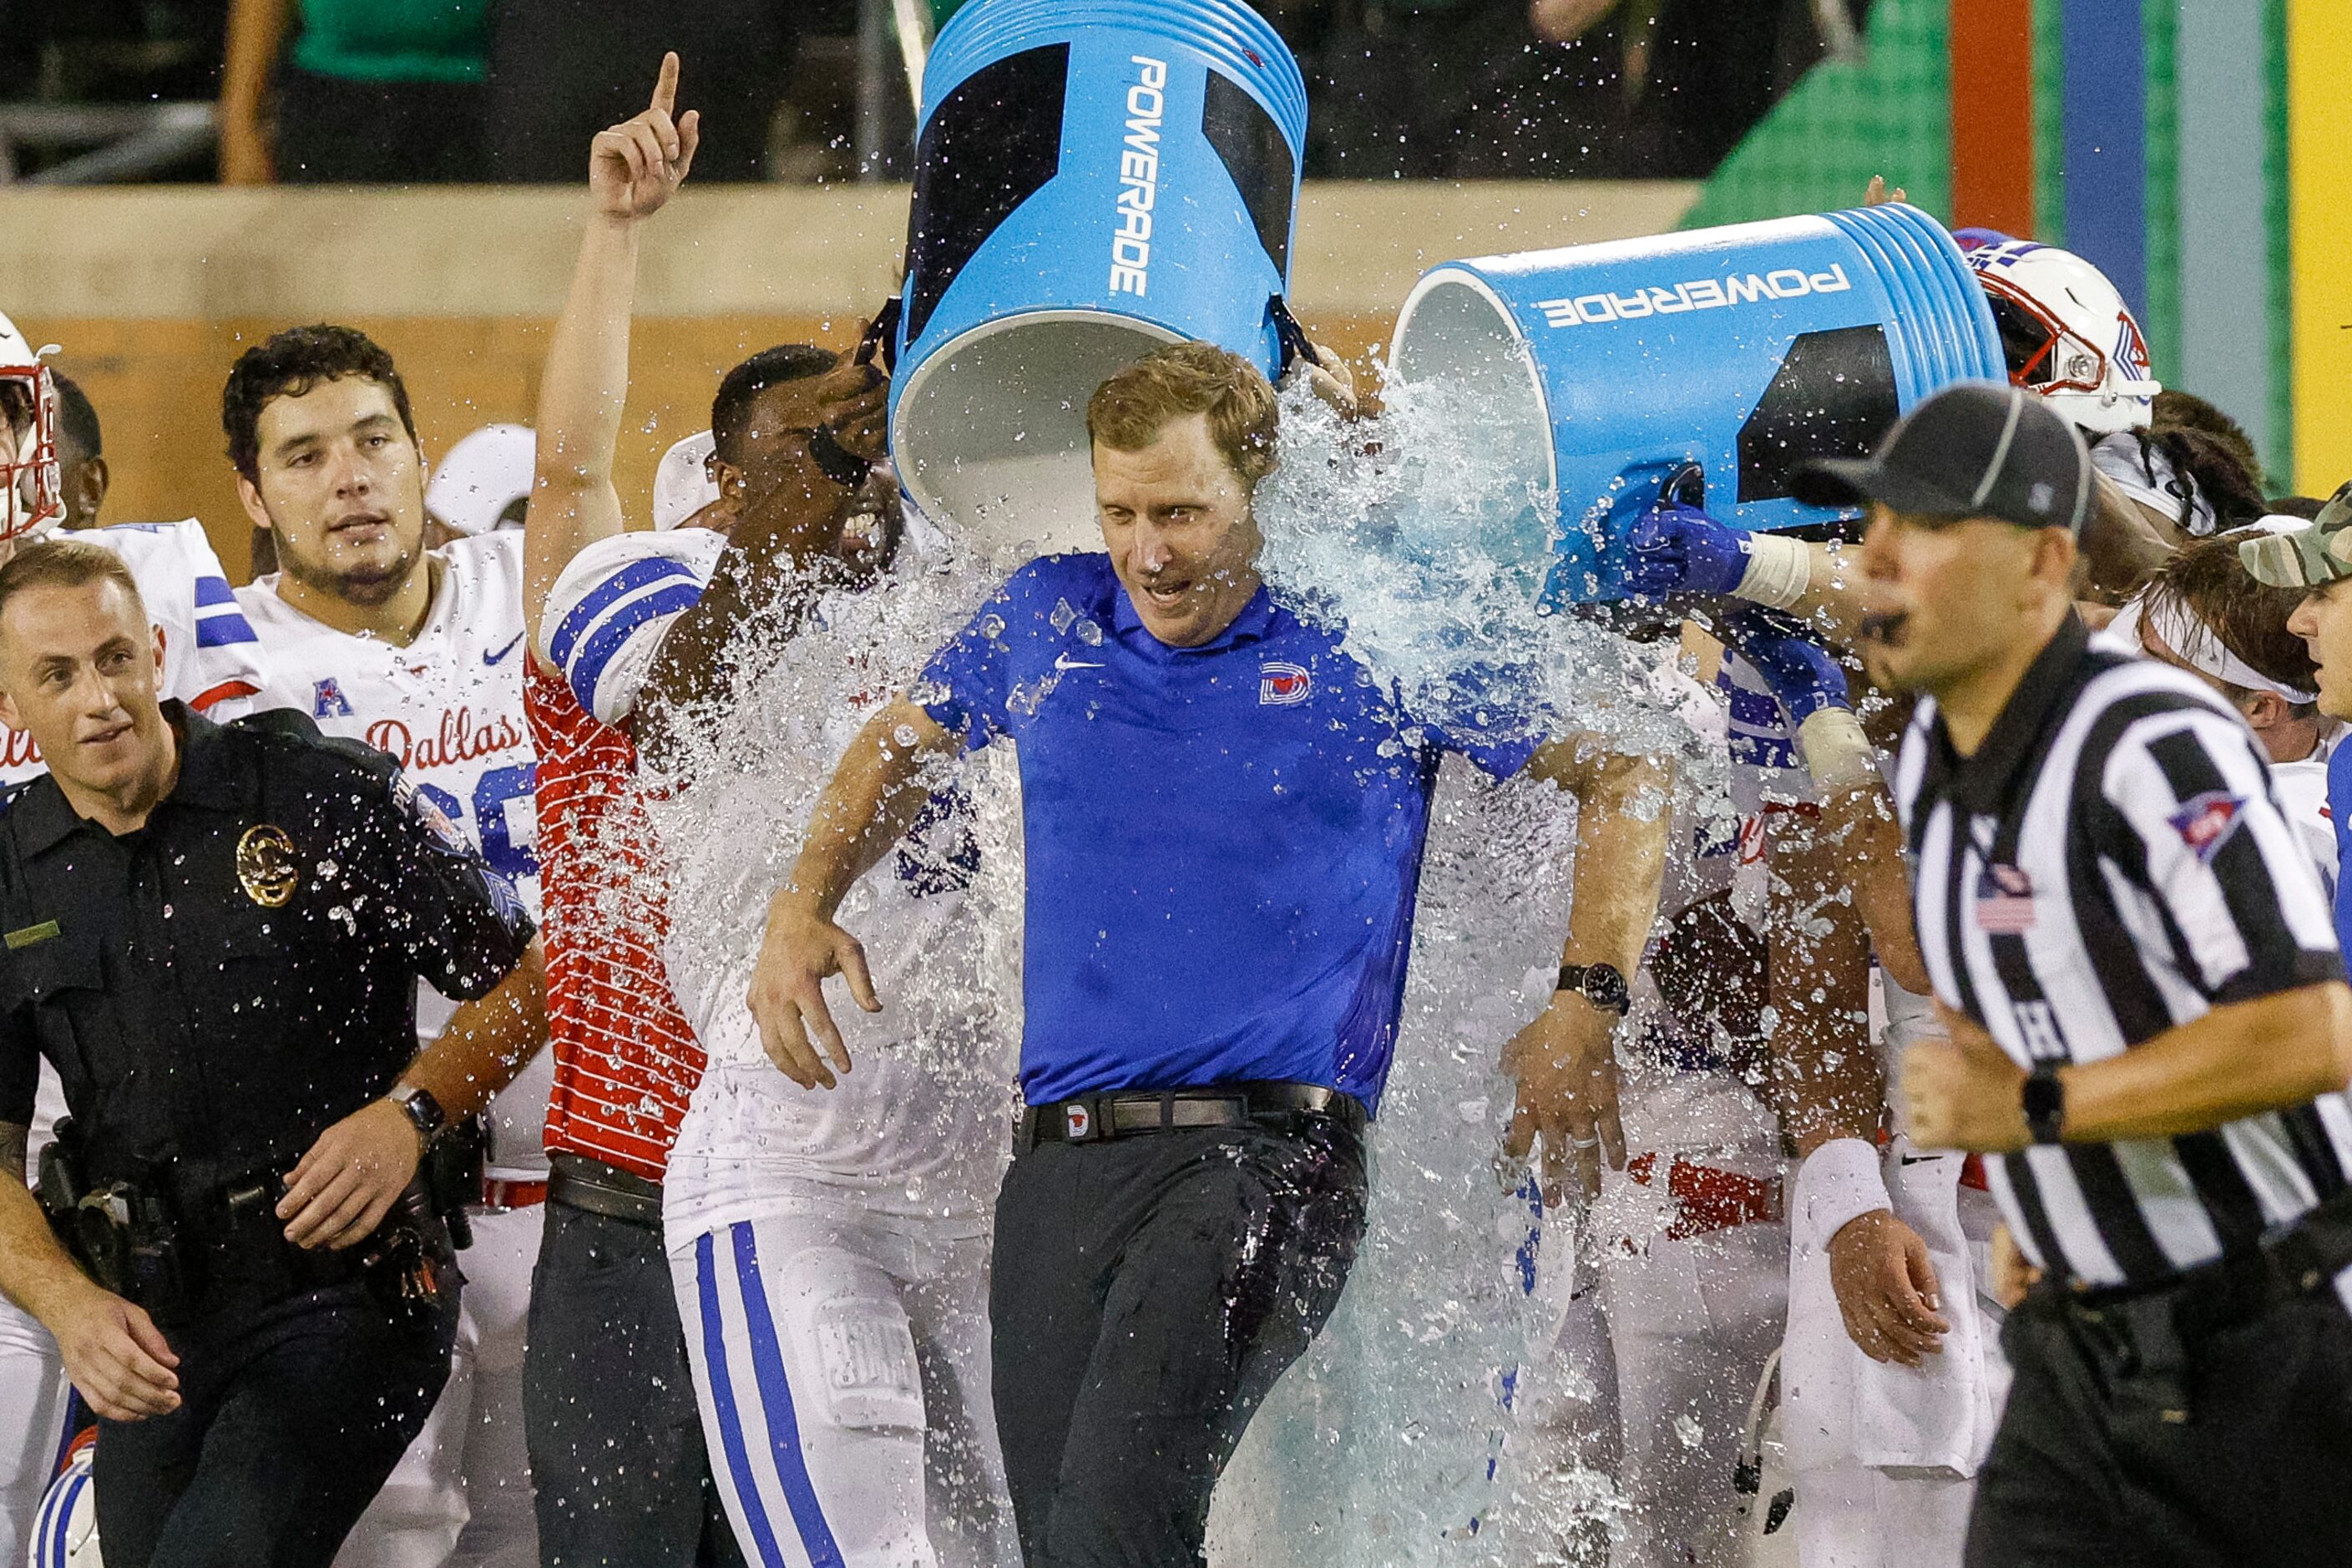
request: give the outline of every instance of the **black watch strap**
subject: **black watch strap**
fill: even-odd
[[[1577,993],[1596,1007],[1614,1012],[1622,1017],[1630,1009],[1630,989],[1622,973],[1612,964],[1601,963],[1591,964],[1562,964],[1559,970],[1558,991]]]
[[[2033,1142],[2049,1146],[2062,1142],[2064,1113],[2064,1091],[2056,1063],[2044,1061],[2037,1064],[2024,1080],[2021,1089],[2022,1108]]]
[[[447,1119],[445,1110],[428,1090],[413,1085],[403,1084],[395,1087],[391,1097],[402,1109],[417,1131],[422,1147],[429,1150],[447,1129]]]

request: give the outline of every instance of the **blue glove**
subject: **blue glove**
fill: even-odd
[[[1748,607],[1722,620],[1718,634],[1758,671],[1787,713],[1791,726],[1799,725],[1824,707],[1852,708],[1846,673],[1834,656],[1800,623],[1782,614],[1760,607]]]
[[[1735,592],[1748,564],[1748,531],[1723,524],[1702,510],[1671,502],[1658,504],[1638,520],[1628,534],[1623,584],[1628,592],[1655,598],[1684,593],[1727,595]]]

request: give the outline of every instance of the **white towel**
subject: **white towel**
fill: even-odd
[[[1916,1368],[1869,1359],[1848,1336],[1832,1288],[1826,1237],[1808,1225],[1807,1167],[1799,1167],[1793,1201],[1789,1327],[1782,1359],[1783,1424],[1793,1468],[1801,1471],[1859,1466],[1974,1476],[1990,1445],[1998,1414],[1996,1376],[1988,1363],[1988,1325],[1979,1305],[1971,1247],[1958,1217],[1958,1185],[1964,1160],[1959,1154],[1921,1155],[1900,1135],[1885,1151],[1882,1167],[1895,1214],[1924,1239],[1937,1279],[1939,1311],[1951,1325],[1941,1350]]]

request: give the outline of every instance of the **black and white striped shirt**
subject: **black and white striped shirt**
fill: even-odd
[[[1913,856],[1917,930],[1937,997],[1981,1025],[2016,1061],[2098,1062],[2222,1005],[2344,975],[2330,914],[2307,848],[2276,807],[2265,763],[2243,722],[2195,679],[2158,662],[2094,650],[2083,624],[2070,615],[1970,758],[1955,753],[1933,700],[1921,702],[1902,751],[1896,790]],[[2352,1107],[2331,1094],[2305,1107],[2246,1118],[2209,1131],[2165,1139],[2035,1147],[1987,1163],[1995,1195],[2033,1264],[2095,1286],[2142,1285],[2245,1247],[2344,1188],[2352,1167]]]

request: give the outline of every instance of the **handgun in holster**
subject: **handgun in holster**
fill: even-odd
[[[384,1221],[362,1245],[361,1261],[362,1276],[373,1298],[395,1318],[421,1321],[429,1319],[460,1282],[450,1228],[437,1210],[423,1171],[401,1194]]]
[[[482,1117],[477,1114],[452,1124],[427,1151],[422,1173],[433,1208],[446,1225],[452,1247],[460,1251],[469,1247],[474,1243],[467,1206],[481,1201],[489,1142],[488,1130]]]
[[[121,1180],[92,1184],[77,1131],[70,1117],[58,1122],[54,1140],[41,1152],[37,1187],[39,1201],[60,1244],[100,1287],[152,1310],[170,1314],[191,1299],[193,1284],[163,1184]]]

